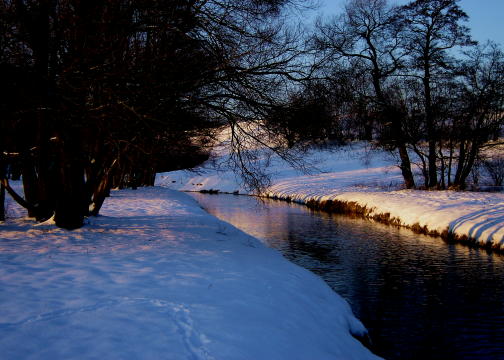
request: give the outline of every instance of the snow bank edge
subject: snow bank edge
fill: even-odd
[[[400,216],[394,216],[388,211],[379,209],[375,206],[371,206],[367,203],[356,200],[338,199],[337,196],[330,199],[324,196],[320,197],[302,197],[275,192],[268,192],[260,196],[276,200],[280,200],[289,202],[293,202],[304,205],[311,209],[325,211],[330,213],[341,214],[372,220],[388,225],[409,229],[416,233],[435,237],[439,237],[447,243],[460,243],[470,247],[482,248],[500,253],[504,253],[504,239],[494,241],[480,237],[474,237],[466,233],[455,230],[453,224],[449,224],[444,227],[435,229],[431,228],[426,224],[421,224],[418,222],[409,223],[404,221]]]

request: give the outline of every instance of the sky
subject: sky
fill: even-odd
[[[504,0],[460,0],[460,7],[469,15],[470,19],[468,25],[471,29],[471,33],[474,39],[482,43],[491,40],[498,43],[504,47]],[[327,15],[336,14],[342,10],[346,0],[320,0],[322,12]],[[393,0],[389,3],[405,4],[410,1],[405,0]]]

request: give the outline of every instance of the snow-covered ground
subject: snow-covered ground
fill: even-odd
[[[11,218],[0,226],[0,358],[5,359],[247,359],[376,359],[350,333],[361,334],[366,330],[352,314],[348,304],[315,275],[287,261],[277,252],[266,247],[256,239],[206,213],[186,194],[159,187],[136,190],[114,191],[105,204],[100,217],[91,219],[85,227],[71,232],[57,228],[50,223],[38,224],[27,218]],[[9,202],[9,215],[20,215],[21,211]]]
[[[504,193],[405,190],[401,188],[402,179],[398,168],[394,164],[394,160],[382,152],[368,152],[362,144],[343,148],[338,151],[316,150],[306,155],[306,163],[313,167],[310,174],[296,172],[278,159],[274,160],[270,169],[272,176],[272,184],[266,191],[264,195],[307,203],[311,200],[319,201],[334,200],[345,202],[354,202],[367,208],[367,213],[370,217],[387,214],[392,218],[398,219],[401,225],[408,227],[426,228],[430,231],[440,233],[448,231],[462,238],[465,236],[479,243],[497,248],[504,248]],[[216,170],[212,163],[208,162],[195,173],[183,171],[159,174],[157,178],[157,184],[181,190],[195,191],[212,189],[224,192],[246,192],[239,184],[238,180],[232,172]],[[221,160],[226,157],[222,155],[217,161]]]

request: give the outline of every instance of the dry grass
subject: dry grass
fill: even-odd
[[[310,209],[323,211],[331,213],[348,215],[354,217],[370,219],[385,224],[393,226],[407,228],[416,233],[435,237],[439,237],[448,243],[460,243],[473,248],[483,248],[489,251],[504,253],[504,248],[498,244],[484,243],[477,240],[466,235],[458,235],[452,232],[447,228],[440,232],[436,230],[431,230],[426,226],[422,226],[418,223],[411,225],[404,225],[398,217],[391,217],[390,213],[373,213],[374,208],[369,208],[352,201],[328,200],[320,201],[310,200],[304,203]],[[287,197],[269,196],[269,198],[291,202],[291,197]]]

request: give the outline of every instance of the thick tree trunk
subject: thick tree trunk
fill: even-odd
[[[87,209],[84,208],[82,196],[85,192],[84,189],[83,172],[81,167],[77,164],[69,164],[65,164],[63,169],[61,169],[63,182],[59,184],[62,186],[56,197],[55,214],[55,222],[57,226],[71,230],[81,227],[83,224],[84,216],[87,215]]]
[[[88,208],[85,198],[84,167],[80,158],[80,144],[78,131],[72,131],[64,137],[59,145],[59,155],[58,184],[59,188],[56,194],[55,209],[55,222],[57,226],[71,230],[82,227],[84,218],[88,212]]]
[[[411,164],[409,156],[405,144],[400,144],[398,149],[401,162],[400,166],[403,178],[404,178],[406,188],[411,189],[415,187],[415,183],[413,174],[411,170]]]
[[[145,176],[146,176],[145,184],[148,186],[154,186],[155,184],[156,173],[154,169],[154,168],[148,170]]]
[[[93,192],[92,207],[88,213],[92,216],[97,216],[106,198],[106,197],[110,196],[110,190],[112,186],[112,182],[116,171],[117,161],[118,160],[114,160],[108,169],[102,173],[101,177],[96,181],[97,185]]]
[[[111,179],[110,175],[104,175],[99,184],[93,196],[93,203],[92,208],[90,211],[90,216],[97,216],[105,200],[109,193],[111,186]]]
[[[466,160],[466,146],[465,141],[462,140],[459,147],[459,155],[458,160],[457,167],[453,184],[454,187],[460,186],[461,180],[462,175]]]
[[[394,139],[399,154],[400,160],[400,167],[405,184],[406,188],[410,189],[415,187],[415,183],[413,174],[411,168],[411,163],[407,148],[406,136],[404,132],[402,127],[401,114],[391,108],[387,108],[387,112],[391,119],[390,118],[393,128]]]

